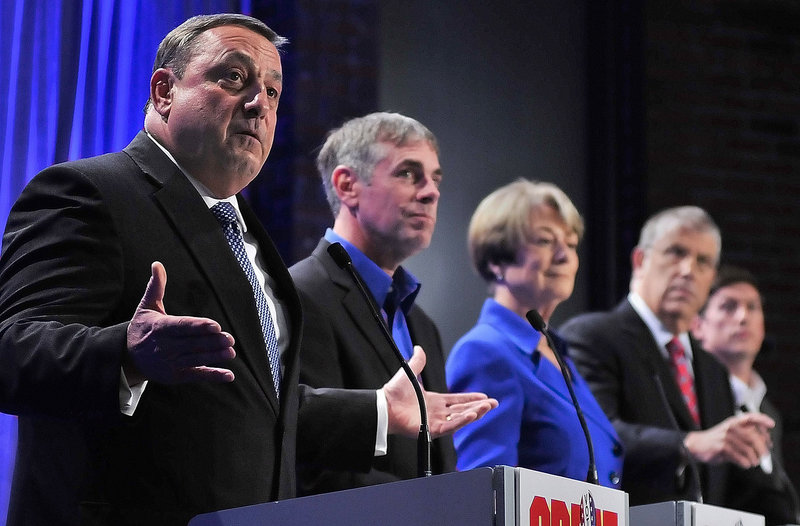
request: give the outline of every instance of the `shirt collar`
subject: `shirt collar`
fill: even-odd
[[[663,356],[669,356],[665,346],[672,340],[675,335],[666,328],[641,297],[635,292],[631,291],[627,298],[630,304],[647,326],[656,341]],[[684,348],[687,359],[691,362],[693,356],[690,338],[686,332],[677,335]]]
[[[767,391],[767,387],[762,378],[755,370],[751,372],[752,383],[749,385],[739,378],[732,375],[730,377],[730,382],[734,393],[735,401],[737,407],[746,406],[750,412],[758,412]]]
[[[394,286],[398,288],[400,297],[400,306],[404,314],[408,313],[421,287],[416,277],[401,266],[395,271],[394,276],[390,276],[354,245],[336,233],[332,229],[328,228],[325,233],[324,238],[331,243],[340,243],[350,255],[353,265],[359,274],[378,305],[382,307],[390,290]]]
[[[496,328],[500,328],[505,336],[522,352],[528,355],[532,355],[535,351],[539,341],[542,335],[531,326],[526,320],[522,319],[519,315],[502,305],[492,298],[486,298],[480,314],[480,321]]]
[[[150,134],[146,132],[147,136],[152,140],[175,165],[189,181],[200,195],[208,208],[210,208],[220,202],[228,202],[234,207],[241,232],[247,232],[247,227],[240,210],[238,201],[235,195],[224,199],[220,199],[213,197],[209,189],[198,180],[189,174],[176,160],[173,155]]]

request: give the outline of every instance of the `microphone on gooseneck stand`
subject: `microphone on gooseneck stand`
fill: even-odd
[[[527,312],[526,317],[533,328],[544,335],[557,360],[564,378],[586,440],[589,459],[589,464],[586,481],[593,484],[598,485],[599,483],[592,439],[581,408],[572,386],[571,375],[567,366],[553,342],[546,324],[540,314],[534,309]]]
[[[671,424],[675,430],[682,431],[671,409],[662,383],[660,377],[657,372],[653,371],[653,378],[661,401],[668,415]],[[692,477],[695,487],[695,502],[702,504],[703,502],[702,488],[699,474],[699,467],[696,461],[690,452],[686,451],[686,458],[692,473]]]
[[[371,296],[367,290],[360,275],[354,267],[350,256],[340,243],[332,243],[326,250],[338,266],[349,273],[368,306],[374,319],[381,329],[382,333],[392,349],[406,375],[411,382],[418,400],[420,415],[420,429],[418,437],[418,477],[431,476],[432,472],[431,465],[431,438],[428,421],[427,411],[422,390],[416,376],[397,347],[381,315],[375,306]]]

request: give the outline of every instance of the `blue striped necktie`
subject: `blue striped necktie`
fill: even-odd
[[[222,226],[225,237],[235,257],[251,285],[265,343],[276,394],[280,393],[281,368],[280,353],[274,325],[265,294],[257,279],[255,272],[246,254],[242,234],[239,228],[235,209],[229,202],[219,202],[212,207],[211,211]]]

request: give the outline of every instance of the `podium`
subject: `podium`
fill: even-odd
[[[521,468],[498,466],[440,475],[249,506],[199,515],[190,521],[189,526],[243,526],[272,525],[335,526],[340,525],[363,526],[445,526],[453,524],[476,526],[558,525],[591,524],[582,520],[586,513],[594,513],[596,526],[628,526],[628,496],[624,492]]]
[[[686,501],[673,501],[653,504],[635,506],[631,507],[629,513],[631,524],[635,526],[708,526],[712,525],[749,526],[765,526],[764,516],[705,504]]]

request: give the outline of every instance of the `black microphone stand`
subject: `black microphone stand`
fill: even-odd
[[[586,481],[593,484],[598,485],[599,483],[595,459],[593,444],[583,413],[573,389],[572,384],[571,376],[566,364],[553,342],[546,324],[540,314],[534,309],[527,312],[526,317],[533,328],[542,333],[545,337],[556,358],[565,381],[587,443],[589,460],[589,464]]]
[[[702,504],[703,502],[703,495],[699,471],[699,467],[696,461],[689,451],[682,445],[687,462],[691,473],[695,491],[695,501]],[[653,370],[653,379],[662,404],[666,410],[670,423],[675,430],[682,431],[672,411],[667,398],[666,393],[658,373]]]
[[[431,438],[425,401],[420,385],[414,373],[397,347],[382,317],[375,306],[370,294],[367,290],[360,275],[354,267],[350,256],[340,243],[332,243],[326,250],[339,267],[348,272],[351,276],[369,307],[371,314],[380,327],[385,338],[390,345],[402,368],[412,384],[418,401],[420,413],[420,429],[418,437],[418,477],[427,477],[432,475],[431,460]]]

